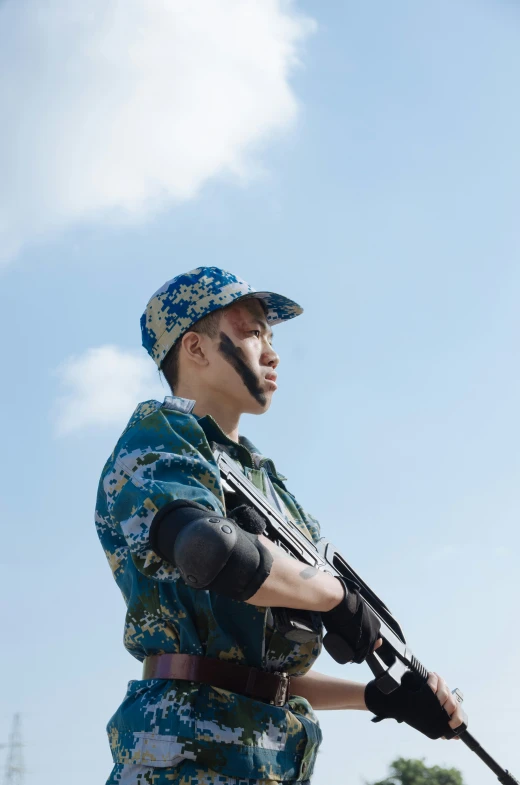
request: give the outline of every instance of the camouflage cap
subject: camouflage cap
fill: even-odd
[[[167,353],[180,336],[196,322],[211,312],[224,307],[243,297],[254,297],[264,301],[267,308],[266,319],[271,326],[292,318],[302,313],[303,309],[295,302],[279,294],[255,291],[250,285],[233,274],[215,267],[200,267],[176,277],[167,282],[151,297],[141,318],[142,344],[159,367]]]

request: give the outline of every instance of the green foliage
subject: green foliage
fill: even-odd
[[[436,766],[429,767],[425,765],[424,760],[398,758],[390,764],[390,773],[389,777],[371,785],[464,785],[461,773],[455,768],[447,769]]]

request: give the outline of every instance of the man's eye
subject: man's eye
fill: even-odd
[[[252,330],[251,333],[252,334],[259,338],[261,334],[260,331],[261,330]]]

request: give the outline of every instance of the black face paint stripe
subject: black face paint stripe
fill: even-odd
[[[250,393],[263,407],[267,400],[265,395],[259,385],[257,377],[245,360],[243,350],[235,345],[233,342],[225,333],[221,332],[220,339],[219,350],[224,357],[232,366],[241,377],[246,387]]]

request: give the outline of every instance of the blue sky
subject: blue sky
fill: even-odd
[[[323,531],[391,607],[419,658],[464,691],[472,731],[497,759],[519,774],[520,762],[515,727],[518,702],[519,495],[518,340],[520,138],[518,8],[510,2],[333,2],[267,3],[256,19],[254,2],[244,4],[252,18],[231,19],[229,2],[210,3],[211,33],[223,44],[217,85],[203,81],[215,64],[197,45],[209,33],[202,25],[184,67],[204,99],[190,117],[194,153],[188,161],[172,147],[170,163],[158,126],[175,133],[184,104],[177,93],[161,92],[133,146],[128,178],[116,151],[127,142],[120,117],[104,102],[103,81],[137,21],[140,2],[134,1],[126,30],[108,27],[97,80],[87,81],[63,27],[59,0],[29,24],[19,9],[30,12],[33,0],[0,7],[1,100],[13,121],[0,131],[4,182],[0,188],[1,266],[0,299],[4,321],[2,406],[3,410],[4,550],[1,559],[3,636],[0,742],[6,738],[13,713],[22,711],[28,784],[102,783],[111,766],[104,726],[140,667],[122,647],[124,607],[95,536],[93,511],[97,479],[124,423],[138,400],[165,394],[140,344],[139,317],[149,296],[168,278],[204,263],[231,269],[258,288],[278,290],[304,305],[305,315],[274,330],[281,360],[279,391],[267,416],[245,418],[242,431],[273,458],[301,502],[320,519]],[[461,744],[430,741],[393,722],[372,726],[368,714],[321,713],[325,739],[314,784],[382,779],[388,763],[397,755],[457,766],[471,785],[491,783],[494,777]],[[132,75],[152,79],[153,66],[140,73],[140,52],[162,46],[151,10],[141,51],[107,80],[107,95],[133,90]],[[91,116],[89,99],[100,111],[85,137],[98,145],[75,148],[69,133]],[[362,680],[369,676],[364,666],[341,668],[324,655],[317,665],[325,672]],[[95,21],[71,9],[68,22],[82,41]],[[58,84],[60,59],[41,43],[43,30],[64,52],[67,80]],[[236,100],[237,113],[212,105],[213,90]],[[228,57],[243,64],[244,83],[230,82]],[[111,356],[120,374],[106,377]],[[33,62],[22,56],[32,41]],[[230,34],[232,20],[243,37]],[[173,61],[166,77],[177,78]]]

